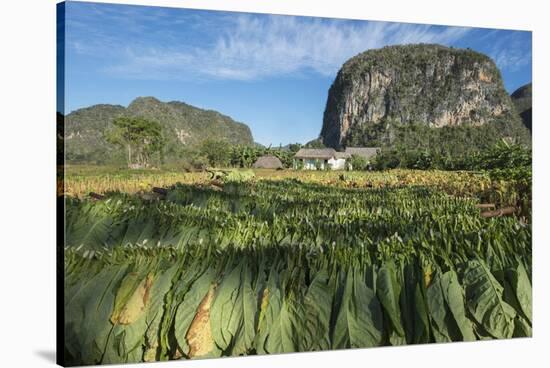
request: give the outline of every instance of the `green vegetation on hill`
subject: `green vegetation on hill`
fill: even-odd
[[[417,75],[417,70],[422,70],[426,74],[426,68],[438,61],[447,59],[450,57],[454,57],[453,66],[456,72],[464,68],[475,69],[481,64],[494,62],[488,56],[470,49],[454,48],[436,44],[410,44],[406,45],[395,45],[366,51],[355,56],[347,61],[343,66],[341,71],[345,78],[354,78],[369,69],[376,68],[381,70],[388,69],[396,69],[403,72],[400,81],[406,86],[417,82],[411,78]],[[500,79],[500,74],[497,68],[492,68],[489,71],[491,77]]]
[[[519,88],[511,94],[512,101],[513,101],[519,113],[528,109],[532,107],[532,83],[529,83]]]
[[[105,139],[104,132],[111,126],[114,119],[123,115],[125,111],[124,106],[116,105],[101,104],[76,110],[65,116],[64,121],[64,126],[65,160],[68,162],[93,162],[97,163],[116,162],[124,162],[125,156],[124,151],[109,143]]]
[[[127,160],[125,151],[108,142],[105,136],[106,131],[111,128],[114,119],[121,116],[142,118],[158,122],[161,126],[166,141],[163,147],[163,154],[167,162],[184,159],[206,139],[222,140],[231,144],[254,145],[249,127],[215,111],[200,109],[184,103],[175,101],[164,103],[152,97],[141,97],[134,100],[127,108],[117,105],[96,105],[74,111],[65,117],[65,153],[67,162],[80,162],[104,164],[109,163],[123,163]]]

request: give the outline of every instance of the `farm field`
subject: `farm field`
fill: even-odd
[[[213,178],[207,173],[180,173],[158,170],[123,170],[82,166],[66,166],[64,183],[60,182],[57,189],[65,195],[66,216],[65,269],[65,352],[68,364],[100,364],[337,349],[531,336],[531,230],[530,187],[519,181],[495,179],[481,172],[394,170],[379,172],[341,172],[274,170],[239,171],[233,178]],[[498,209],[514,208],[512,216],[502,216]]]
[[[407,186],[424,186],[434,188],[456,196],[476,198],[480,201],[504,205],[518,205],[525,208],[524,214],[530,213],[530,178],[523,180],[494,180],[485,172],[481,172],[396,169],[384,171],[367,172],[311,171],[254,169],[254,180],[274,180],[295,179],[302,182],[333,186],[343,188],[391,188]],[[63,179],[58,181],[58,193],[76,197],[85,197],[91,192],[105,193],[110,192],[122,192],[130,194],[149,192],[154,187],[166,187],[179,183],[199,185],[209,183],[210,175],[206,172],[195,172],[187,173],[162,170],[130,170],[113,167],[100,167],[89,165],[67,165]],[[253,170],[248,169],[236,170],[248,172]]]

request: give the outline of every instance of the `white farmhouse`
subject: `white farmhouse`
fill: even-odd
[[[294,168],[301,168],[309,170],[314,170],[319,169],[323,170],[329,166],[329,160],[334,161],[336,155],[336,151],[332,148],[316,149],[301,148],[295,155],[294,160]]]
[[[317,169],[322,170],[326,169],[337,170],[342,170],[346,169],[346,160],[352,156],[344,152],[338,152],[332,148],[312,149],[302,148],[295,154],[294,161],[294,168],[301,168],[309,170],[315,170]]]
[[[339,170],[352,169],[350,159],[353,154],[364,158],[368,160],[372,159],[379,152],[379,148],[371,147],[348,147],[345,152],[338,152],[332,148],[314,149],[302,148],[295,154],[294,161],[294,168],[297,169],[301,168],[308,170],[325,170],[323,169]]]

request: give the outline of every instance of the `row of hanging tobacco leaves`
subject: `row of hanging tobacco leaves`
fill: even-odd
[[[514,217],[481,218],[474,199],[454,197],[426,187],[350,189],[288,180],[226,183],[221,191],[194,185],[175,185],[164,200],[146,200],[113,192],[104,200],[66,198],[65,297],[65,352],[67,364],[99,364],[304,351],[531,336],[531,227]]]

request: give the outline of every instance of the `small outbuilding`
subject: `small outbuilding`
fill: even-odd
[[[275,156],[271,155],[266,155],[259,157],[253,165],[253,168],[274,169],[282,169],[283,165],[279,158]]]

